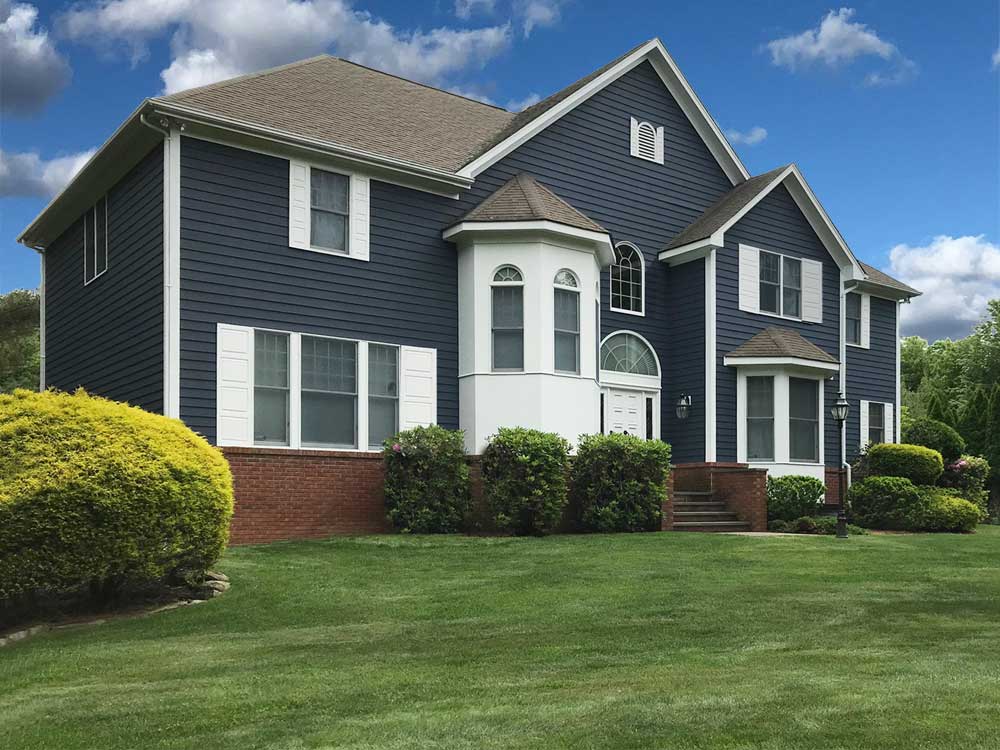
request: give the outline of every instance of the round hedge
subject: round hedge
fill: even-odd
[[[88,585],[104,592],[204,571],[218,559],[226,546],[233,507],[232,477],[222,453],[178,421],[78,391],[74,394],[20,391],[0,396],[0,600],[36,592],[65,593]]]
[[[966,447],[964,439],[954,428],[943,422],[928,418],[919,418],[908,422],[903,428],[901,437],[903,443],[922,446],[932,449],[940,453],[945,463],[952,463],[959,459]]]
[[[767,478],[767,512],[768,520],[792,521],[814,515],[818,510],[820,501],[826,489],[824,483],[817,478],[803,475],[787,475]]]
[[[884,443],[871,446],[866,454],[869,474],[875,476],[904,477],[919,485],[934,485],[942,474],[944,467],[942,457],[938,451],[918,445]]]

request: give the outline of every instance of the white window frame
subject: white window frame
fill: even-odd
[[[737,462],[753,465],[767,466],[777,464],[820,467],[825,465],[825,384],[826,376],[793,368],[775,367],[737,367]],[[819,421],[818,426],[819,432],[818,461],[791,460],[790,455],[790,401],[789,382],[790,378],[818,381],[819,387]],[[770,376],[774,378],[774,460],[747,460],[747,403],[746,378],[755,376]]]
[[[553,372],[558,373],[579,375],[581,371],[581,298],[579,284],[579,279],[575,273],[566,267],[556,272],[553,281]],[[554,302],[557,290],[575,294],[577,327],[575,331],[557,328],[555,321],[555,309]],[[560,333],[574,335],[576,344],[575,370],[563,370],[558,368],[556,364],[555,351],[556,336]],[[573,280],[573,286],[559,283],[559,276],[564,273],[568,274]]]
[[[490,291],[489,295],[490,313],[490,371],[496,373],[520,373],[525,371],[525,288],[525,275],[521,268],[512,263],[504,263],[497,266],[490,274]],[[522,364],[521,368],[499,368],[495,366],[495,332],[499,329],[495,328],[494,313],[494,305],[493,301],[494,289],[501,287],[518,287],[522,289],[521,308]],[[518,273],[519,279],[514,281],[496,281],[496,275],[504,268],[512,268]],[[508,328],[503,330],[516,330]]]
[[[779,271],[778,292],[778,303],[779,311],[776,313],[762,309],[760,305],[760,299],[758,295],[758,314],[790,320],[803,321],[802,315],[804,298],[803,281],[803,259],[801,258],[768,250],[760,249],[758,258],[765,254],[774,256],[778,258]],[[798,262],[800,270],[800,285],[798,289],[799,295],[799,315],[788,315],[784,313],[785,269],[786,260]],[[762,263],[758,263],[758,284],[765,283],[761,278]]]
[[[85,287],[107,272],[109,265],[109,249],[110,227],[108,221],[108,194],[105,194],[91,207],[85,213],[83,219],[84,236],[83,241],[83,281]],[[105,232],[103,252],[104,260],[104,269],[99,272],[97,262],[99,250],[97,246],[97,218],[99,206],[103,203]],[[87,255],[89,249],[93,254],[93,261],[94,275],[88,278],[87,269]]]
[[[630,117],[630,155],[634,157],[660,164],[664,164],[664,126],[654,126],[651,122]],[[653,154],[648,154],[642,148],[640,142],[640,133],[645,130],[651,132],[653,144]]]
[[[845,293],[844,313],[845,317],[845,342],[847,346],[865,349],[870,349],[871,311],[870,313],[871,299],[871,295],[866,293],[851,290]],[[860,340],[856,343],[848,340],[847,335],[847,299],[850,294],[857,295],[860,299]]]
[[[327,164],[290,159],[288,191],[289,207],[289,247],[339,257],[365,261],[370,260],[370,177],[362,173]],[[312,217],[311,180],[312,169],[348,177],[348,217],[346,233],[346,247],[344,251],[313,245],[311,241],[311,221]]]
[[[627,241],[623,241],[615,244],[614,248],[616,257],[615,262],[609,266],[609,309],[613,312],[641,317],[645,317],[645,257],[642,252],[634,243]],[[620,266],[618,259],[618,247],[628,247],[634,252],[639,260],[640,280],[639,284],[640,286],[639,310],[638,311],[615,307],[613,303],[614,297],[612,289],[613,285],[613,280],[614,268]]]
[[[368,343],[347,338],[304,333],[292,335],[295,340],[290,356],[294,354],[295,360],[294,371],[295,379],[290,397],[296,405],[297,415],[291,422],[297,425],[296,439],[299,446],[305,449],[356,450],[361,447],[361,432],[362,412],[364,411],[365,423],[367,428],[367,402],[362,409],[360,376],[362,371],[367,375]],[[303,441],[301,420],[302,396],[304,392],[333,393],[340,395],[350,395],[342,392],[307,389],[302,387],[302,338],[311,338],[352,343],[356,346],[355,377],[355,390],[354,394],[355,404],[355,432],[353,445],[317,443]],[[362,365],[362,349],[364,349],[364,365]],[[367,383],[365,389],[367,394]]]
[[[353,186],[353,177],[350,173],[346,173],[341,171],[311,166],[309,170],[310,191],[309,189],[310,250],[332,254],[350,256],[351,242],[351,194]],[[314,172],[318,172],[345,177],[347,181],[347,214],[342,214],[331,209],[315,206],[312,202],[311,183]],[[327,246],[313,244],[311,227],[314,210],[335,215],[345,216],[345,247],[341,250]]]

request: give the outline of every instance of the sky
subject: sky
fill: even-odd
[[[15,243],[16,236],[145,97],[183,89],[326,52],[517,111],[576,80],[653,35],[663,42],[753,175],[795,161],[856,255],[925,292],[903,309],[903,333],[934,339],[967,335],[1000,290],[1000,8],[996,0],[966,0],[945,4],[913,0],[874,0],[841,6],[827,2],[763,0],[673,2],[634,0],[630,4],[563,0],[97,0],[18,3],[0,0],[0,292],[39,285],[38,254]]]

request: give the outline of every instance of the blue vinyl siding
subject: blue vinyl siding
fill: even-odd
[[[700,259],[668,269],[669,317],[671,328],[665,361],[669,363],[663,379],[662,406],[662,434],[673,445],[672,458],[674,463],[699,462],[704,460],[705,430],[705,260]],[[692,396],[692,404],[688,418],[681,420],[676,417],[675,402],[683,394]]]
[[[726,247],[717,254],[717,460],[734,462],[737,456],[736,433],[736,370],[723,364],[724,356],[764,329],[773,326],[793,329],[839,361],[839,269],[785,187],[780,185],[726,233]],[[740,243],[796,257],[820,261],[824,264],[823,283],[823,323],[810,323],[745,312],[739,309],[739,258],[738,247]],[[828,418],[825,422],[825,463],[829,466],[839,465],[839,439],[835,422]],[[824,410],[827,415],[837,396],[838,379],[826,381]]]
[[[92,393],[136,405],[150,411],[161,412],[163,403],[163,155],[161,146],[155,147],[108,192],[108,269],[91,283],[84,286],[83,218],[78,219],[46,250],[46,385],[69,392],[81,386]]]
[[[847,424],[847,455],[850,461],[858,455],[860,446],[860,400],[890,403],[896,404],[896,359],[897,355],[896,332],[897,302],[876,297],[870,297],[870,349],[865,349],[852,346],[847,346],[847,395],[851,408]]]

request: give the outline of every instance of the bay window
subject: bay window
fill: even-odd
[[[492,287],[492,341],[493,347],[492,364],[493,370],[504,371],[512,371],[523,370],[524,360],[524,323],[523,278],[520,271],[512,266],[503,266],[495,272]]]

